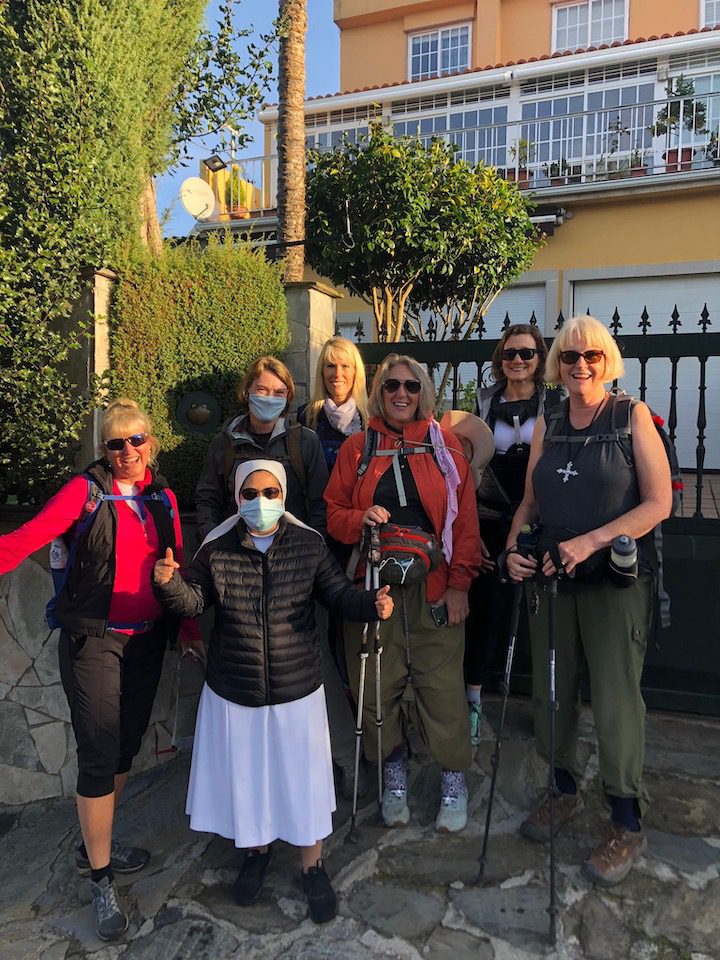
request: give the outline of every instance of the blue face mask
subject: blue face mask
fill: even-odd
[[[271,500],[258,495],[255,499],[248,501],[241,498],[240,505],[240,516],[244,520],[250,531],[262,533],[273,529],[284,512],[285,508],[281,498]]]
[[[287,404],[287,397],[277,397],[258,394],[250,394],[248,400],[250,411],[256,419],[262,422],[271,422],[278,419],[283,412]]]

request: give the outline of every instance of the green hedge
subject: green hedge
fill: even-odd
[[[212,236],[205,247],[196,242],[168,248],[162,258],[137,260],[121,271],[111,310],[111,395],[126,395],[137,401],[150,415],[161,446],[160,467],[184,506],[192,506],[194,488],[211,436],[194,433],[180,425],[174,415],[179,401],[190,391],[201,390],[212,394],[222,407],[223,420],[237,410],[236,385],[250,362],[260,355],[283,353],[288,343],[287,313],[280,266],[268,263],[262,251]]]

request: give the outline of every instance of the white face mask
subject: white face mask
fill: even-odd
[[[277,524],[285,509],[281,498],[271,499],[258,495],[255,499],[249,501],[242,499],[240,505],[240,515],[250,531],[262,533],[273,529]]]
[[[282,414],[287,404],[287,397],[275,397],[258,394],[249,394],[248,401],[250,411],[256,419],[262,422],[271,422],[278,419]]]

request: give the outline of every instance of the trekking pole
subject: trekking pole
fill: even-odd
[[[366,676],[366,670],[369,653],[368,638],[369,622],[365,622],[363,629],[360,649],[358,654],[360,662],[355,733],[355,744],[353,794],[352,811],[350,828],[346,838],[346,842],[359,842],[359,836],[356,826],[358,799],[358,782],[361,753],[362,724]],[[366,562],[365,575],[365,589],[370,590],[372,573],[368,555]],[[363,533],[363,540],[365,541],[368,527]]]
[[[509,686],[517,637],[521,605],[524,587],[523,582],[514,583],[513,594],[513,604],[509,639],[502,685],[503,696],[500,719],[494,750],[491,759],[491,778],[482,850],[479,860],[479,870],[475,881],[476,885],[482,882],[486,865],[489,834],[497,775],[499,766],[502,737],[509,694]]]
[[[546,578],[545,587],[548,597],[548,674],[549,748],[548,798],[549,806],[549,903],[548,908],[549,918],[549,943],[554,947],[557,941],[556,924],[557,911],[556,902],[556,884],[555,841],[554,818],[555,772],[555,752],[556,714],[558,707],[556,696],[556,656],[555,643],[556,621],[557,575]]]
[[[383,719],[381,693],[381,657],[383,650],[381,642],[381,625],[379,619],[375,621],[374,638],[375,672],[376,725],[377,733],[377,777],[378,799],[378,822],[382,824],[383,767],[382,744],[382,731]],[[372,586],[375,593],[380,589],[380,538],[379,527],[370,527],[370,541],[368,561],[368,565],[372,570]]]

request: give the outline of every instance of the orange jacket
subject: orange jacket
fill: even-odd
[[[349,437],[341,447],[325,493],[329,534],[341,543],[356,544],[361,539],[363,514],[374,502],[374,495],[379,479],[392,465],[392,457],[372,457],[362,478],[357,475],[366,436],[365,431]],[[451,562],[449,566],[444,559],[438,569],[430,573],[427,583],[427,600],[432,603],[437,602],[448,586],[466,592],[479,570],[480,542],[478,518],[474,487],[469,467],[456,436],[446,431],[442,431],[446,444],[450,449],[461,479],[457,492],[458,514],[453,524],[453,545]],[[432,454],[408,455],[409,466],[415,480],[422,504],[433,526],[433,532],[440,543],[447,507],[447,496],[445,482]],[[426,441],[430,421],[422,418],[406,426],[403,435],[405,446],[414,446]],[[378,449],[392,449],[396,444],[397,434],[391,432],[380,418],[371,418],[369,426],[379,433]]]

